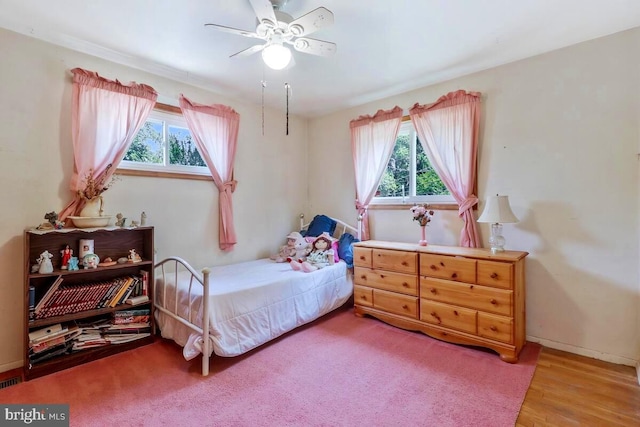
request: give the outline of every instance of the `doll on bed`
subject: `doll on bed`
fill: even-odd
[[[314,240],[312,244],[312,249],[304,261],[294,260],[290,262],[291,268],[297,271],[311,272],[324,267],[334,264],[334,251],[332,248],[332,241],[330,237],[324,233]]]

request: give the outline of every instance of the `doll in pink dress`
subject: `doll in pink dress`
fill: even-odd
[[[310,272],[334,264],[334,253],[331,240],[327,235],[320,235],[313,241],[311,254],[310,252],[304,261],[294,260],[290,262],[292,269],[299,271]]]

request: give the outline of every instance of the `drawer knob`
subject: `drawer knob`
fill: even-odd
[[[443,267],[446,265],[442,262],[440,262],[440,265]]]
[[[404,260],[401,264],[401,265],[406,266],[408,266],[408,263],[405,261]]]
[[[433,294],[436,294],[437,292],[436,288],[430,288],[430,292]]]
[[[454,273],[450,276],[453,278],[457,278],[457,273]]]
[[[498,274],[494,272],[494,274],[493,272],[490,276],[490,278],[494,279],[498,278]]]
[[[365,257],[364,256],[360,256],[360,260],[365,260]]]
[[[430,269],[435,271],[436,269],[437,271],[437,267],[436,266],[432,264],[430,267]]]
[[[407,288],[409,287],[408,283],[404,282],[402,284],[403,287]]]
[[[364,275],[361,275],[361,279],[365,280],[366,279],[366,275],[362,274]]]
[[[457,310],[455,310],[453,311],[454,315],[458,316],[458,314]]]
[[[361,299],[366,301],[367,299],[367,297],[363,295],[362,294]]]
[[[497,332],[497,327],[492,325],[490,328],[491,331],[496,332]]]
[[[408,310],[409,307],[405,304],[402,306],[403,309]]]
[[[497,300],[495,299],[491,299],[490,302],[491,304],[495,305],[497,304]]]

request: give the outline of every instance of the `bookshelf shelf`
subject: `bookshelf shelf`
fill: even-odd
[[[139,227],[137,228],[81,229],[52,230],[47,232],[31,230],[25,231],[25,252],[24,256],[25,290],[24,379],[28,380],[124,351],[133,349],[153,342],[155,329],[153,314],[153,297],[152,293],[154,246],[154,227]],[[61,345],[51,340],[51,349],[46,345],[41,349],[30,340],[31,335],[58,328],[73,330],[83,329],[81,325],[92,322],[109,322],[119,310],[148,309],[151,335],[142,336],[132,341],[116,344],[112,342],[96,347],[78,350],[76,345],[71,345],[78,337],[67,335]],[[68,245],[73,251],[74,255],[78,254],[80,240],[93,239],[93,251],[102,259],[109,257],[115,260],[127,256],[132,248],[142,258],[142,262],[130,262],[95,268],[70,271],[61,269],[63,248]],[[52,255],[53,273],[32,273],[32,268],[43,251],[47,251]],[[144,294],[148,295],[149,300],[135,305],[123,303],[127,296]],[[64,351],[50,357],[43,352],[54,350],[53,345]]]

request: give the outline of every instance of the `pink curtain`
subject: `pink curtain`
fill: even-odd
[[[362,219],[362,240],[370,239],[368,215],[368,206],[375,194],[393,151],[402,119],[402,109],[397,106],[387,111],[380,110],[373,116],[362,116],[350,122],[351,136],[351,143],[355,174],[356,188],[356,208]]]
[[[435,170],[455,199],[459,206],[458,215],[463,218],[465,224],[460,236],[460,245],[464,247],[480,247],[481,243],[472,209],[478,202],[477,196],[473,194],[476,177],[476,166],[480,109],[480,93],[460,90],[443,96],[431,105],[414,105],[410,110],[410,116],[425,152]]]
[[[71,70],[73,77],[72,102],[72,136],[74,151],[74,172],[69,186],[75,198],[59,213],[60,220],[78,213],[84,205],[84,200],[78,193],[86,188],[85,180],[92,170],[95,181],[108,182],[126,152],[137,132],[145,122],[157,99],[157,93],[152,87],[132,82],[127,86],[116,80],[108,80],[91,71],[76,68]]]
[[[179,102],[184,116],[198,148],[209,169],[220,194],[219,201],[219,247],[225,251],[230,251],[237,242],[233,218],[232,194],[235,190],[237,182],[233,178],[233,168],[236,150],[239,125],[239,114],[231,108],[223,105],[204,105],[193,103],[181,94]]]

